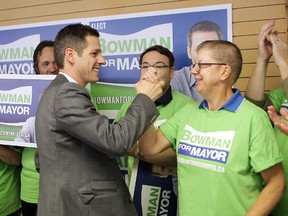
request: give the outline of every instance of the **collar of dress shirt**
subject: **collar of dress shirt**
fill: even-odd
[[[71,76],[63,72],[59,72],[59,74],[61,74],[67,78],[69,82],[73,82],[78,84]]]

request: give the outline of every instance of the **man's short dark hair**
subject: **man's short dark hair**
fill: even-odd
[[[191,37],[194,31],[195,32],[199,31],[202,32],[216,32],[219,40],[223,40],[223,34],[221,29],[218,24],[215,23],[211,21],[205,20],[198,22],[191,27],[187,35],[187,44],[190,48],[192,44]]]
[[[169,66],[171,69],[174,65],[175,59],[171,51],[167,48],[160,45],[155,45],[153,46],[152,46],[148,48],[142,53],[141,52],[139,63],[142,64],[143,56],[147,53],[152,51],[156,51],[161,54],[167,56],[169,60]]]
[[[55,39],[54,51],[55,57],[56,62],[59,68],[64,68],[64,59],[65,51],[67,48],[71,48],[77,52],[79,56],[81,56],[83,51],[87,46],[87,42],[86,37],[89,36],[93,36],[98,37],[100,36],[98,31],[87,25],[79,24],[72,24],[65,27],[59,31]]]

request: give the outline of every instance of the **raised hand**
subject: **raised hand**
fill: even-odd
[[[271,34],[270,36],[273,49],[273,55],[275,63],[278,67],[285,66],[283,65],[288,65],[288,58],[287,45],[275,34]]]
[[[271,21],[267,23],[263,25],[262,25],[258,38],[258,58],[260,58],[260,59],[268,62],[270,58],[272,55],[272,45],[271,41],[267,38],[272,32],[273,28],[275,25],[275,21]]]

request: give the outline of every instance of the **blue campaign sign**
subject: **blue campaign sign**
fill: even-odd
[[[177,215],[177,197],[174,192],[173,187],[172,179],[172,175],[163,176],[155,173],[155,170],[153,173],[153,165],[149,163],[139,160],[135,160],[133,169],[137,174],[133,173],[131,179],[130,192],[132,195],[135,207],[139,216],[149,215],[153,216],[162,215],[169,215],[173,216]]]
[[[0,122],[10,123],[14,123],[25,122],[28,118],[36,115],[37,108],[41,95],[44,90],[50,83],[52,78],[54,79],[55,76],[47,75],[40,75],[28,76],[22,75],[12,76],[14,75],[9,76],[1,75],[0,84],[1,87],[0,92]]]
[[[0,75],[0,136],[1,144],[12,145],[26,146],[30,147],[35,146],[35,144],[27,143],[19,143],[14,141],[16,137],[20,136],[20,131],[23,125],[27,119],[36,115],[37,107],[43,92],[48,86],[55,77],[54,75]],[[25,134],[22,136],[26,136]]]
[[[191,61],[187,55],[187,33],[194,24],[200,21],[207,20],[216,23],[221,29],[225,40],[232,40],[232,31],[231,4],[196,8],[190,8],[142,13],[122,15],[107,17],[99,17],[87,19],[88,24],[100,32],[100,41],[103,54],[106,59],[106,64],[102,69],[100,77],[100,81],[114,83],[134,83],[138,81],[140,77],[139,70],[139,54],[152,45],[160,44],[170,49],[173,53],[175,57],[175,69],[177,70],[185,66],[191,65]]]
[[[59,21],[55,22],[30,24],[4,27],[0,27],[0,74],[34,74],[33,64],[32,60],[34,51],[36,47],[41,41],[46,40],[50,40],[54,41],[57,32],[65,26],[72,23],[79,23],[84,22],[84,19],[76,19],[78,20]]]

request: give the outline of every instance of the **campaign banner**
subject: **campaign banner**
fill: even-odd
[[[91,99],[96,106],[99,113],[105,115],[112,121],[113,121],[116,116],[121,108],[122,104],[128,101],[133,100],[136,95],[136,92],[134,88],[134,84],[107,83],[103,82],[98,82],[96,83],[90,84],[90,91],[92,96]]]
[[[23,125],[27,119],[36,115],[37,108],[43,91],[47,88],[50,83],[55,77],[54,75],[29,75],[31,76],[23,75],[0,75],[0,136],[1,144],[10,145],[24,146],[31,147],[36,147],[36,143],[22,143],[14,141],[16,137],[28,136],[27,134],[23,134],[20,132]]]
[[[17,136],[28,136],[25,134],[21,134],[20,131],[23,125],[27,119],[36,115],[38,104],[43,92],[55,77],[55,75],[0,75],[0,136],[1,144],[32,147],[36,147],[36,143],[20,143],[14,141]],[[100,114],[105,115],[112,121],[117,114],[123,103],[133,99],[135,97],[136,93],[134,89],[134,85],[127,85],[104,83],[98,82],[100,83],[94,83],[86,86],[86,89],[90,91],[91,95],[91,99]]]
[[[232,25],[231,4],[225,4],[223,5],[179,9],[171,10],[166,10],[150,12],[91,18],[87,18],[86,22],[92,27],[96,29],[100,32],[100,38],[102,53],[106,59],[106,63],[102,69],[100,76],[100,82],[119,83],[134,83],[138,81],[140,77],[139,68],[139,55],[147,48],[153,45],[161,45],[169,49],[175,55],[175,70],[191,65],[191,61],[187,55],[187,33],[194,24],[200,21],[207,20],[216,23],[221,29],[225,40],[232,40]]]
[[[38,23],[0,27],[0,74],[34,74],[33,63],[33,54],[36,47],[41,41],[46,40],[50,40],[54,41],[56,34],[60,30],[65,26],[69,24],[76,23],[84,23],[86,19],[77,19],[73,20],[70,20]]]
[[[112,122],[123,103],[134,98],[136,94],[133,86],[140,79],[139,56],[147,48],[154,45],[161,45],[169,49],[175,56],[175,71],[185,66],[191,66],[191,61],[187,54],[187,33],[195,23],[206,20],[216,23],[221,29],[225,40],[232,41],[232,4],[219,5],[168,10],[153,11],[149,12],[68,20],[43,23],[35,23],[23,25],[0,27],[0,136],[1,144],[14,145],[22,145],[13,141],[21,129],[26,119],[35,115],[41,93],[49,84],[51,80],[38,75],[35,81],[33,76],[23,76],[34,74],[32,57],[35,49],[39,42],[45,40],[54,40],[58,31],[68,24],[77,23],[87,24],[99,31],[102,53],[106,60],[106,64],[100,69],[100,82],[86,86],[91,93],[91,98],[100,113],[107,116]],[[134,185],[137,189],[133,192],[134,202],[139,215],[176,215],[177,201],[172,192],[171,176],[164,179],[151,175],[142,160],[133,170],[131,181],[135,181]],[[127,176],[127,159],[125,157],[118,160],[121,169]]]

